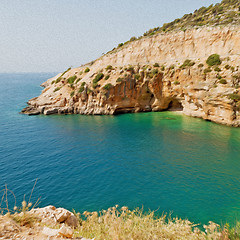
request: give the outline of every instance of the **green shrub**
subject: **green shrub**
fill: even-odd
[[[158,69],[153,69],[152,72],[153,75],[159,74],[157,73],[159,72]]]
[[[105,78],[105,80],[108,80],[110,77],[110,75],[107,75]]]
[[[219,67],[215,67],[214,71],[219,72],[221,72],[221,69]]]
[[[67,80],[69,84],[73,84],[74,82],[77,78],[77,76],[75,75],[73,76],[68,78]]]
[[[112,70],[114,68],[110,65],[109,64],[106,68],[106,70]]]
[[[220,80],[221,78],[222,80],[222,76],[218,74],[216,77],[216,78]]]
[[[165,66],[163,64],[161,67],[161,71],[165,71]]]
[[[62,73],[61,77],[66,73],[71,70],[71,68],[70,66],[67,70]]]
[[[240,95],[232,93],[233,94],[229,94],[228,97],[229,99],[239,101],[240,99]]]
[[[61,76],[57,78],[56,82],[54,83],[59,83],[61,80],[63,75],[72,69],[70,68],[72,67],[69,68],[61,74]]]
[[[86,73],[90,72],[90,69],[87,67],[84,72]]]
[[[240,80],[240,73],[236,74],[231,76],[233,77],[233,78],[237,80]]]
[[[190,67],[196,64],[195,63],[195,62],[188,59],[186,59],[182,65],[181,64],[180,68]]]
[[[75,93],[75,91],[72,91],[70,94],[71,97],[73,97]]]
[[[86,82],[82,82],[81,85],[83,88],[86,84]]]
[[[149,78],[153,78],[157,73],[158,75],[159,70],[158,72],[158,69],[153,69],[152,71],[147,73],[147,75]]]
[[[198,68],[201,68],[205,65],[201,63],[200,63],[198,66]]]
[[[85,88],[83,87],[85,86],[82,86],[80,87],[78,92],[81,93],[83,92]]]
[[[92,85],[95,90],[98,86],[98,82],[94,83],[92,84],[94,85]]]
[[[139,74],[135,74],[134,76],[135,80],[139,80],[140,79],[140,75]]]
[[[76,80],[76,84],[77,83],[83,78],[80,78]]]
[[[148,69],[149,65],[145,65],[142,67],[145,72],[147,69]]]
[[[147,77],[151,78],[155,77],[154,76],[152,72],[148,72],[147,75]]]
[[[118,48],[122,47],[124,45],[125,44],[122,43],[118,44]]]
[[[226,65],[225,68],[226,69],[228,70],[232,67],[230,65]]]
[[[55,82],[56,84],[60,82],[62,78],[63,77],[58,77],[60,78],[57,78]]]
[[[55,83],[55,80],[54,80],[50,83],[53,84]]]
[[[131,42],[137,40],[137,38],[135,37],[131,37],[129,41]]]
[[[87,90],[87,94],[91,94],[89,93],[94,92],[92,90],[88,88]]]
[[[159,65],[160,64],[156,63],[152,66],[157,67],[159,67]]]
[[[110,83],[106,84],[103,88],[106,90],[108,90],[112,88],[114,86]]]
[[[212,70],[210,68],[206,68],[205,70],[204,68],[204,73],[206,74],[211,72]]]
[[[60,87],[58,87],[54,89],[54,92],[58,91],[62,88]]]
[[[208,7],[203,7],[198,10],[195,10],[194,13],[186,14],[181,18],[178,18],[173,21],[169,23],[164,23],[161,27],[157,27],[149,30],[142,35],[145,36],[151,36],[159,32],[167,32],[175,30],[181,30],[185,32],[187,29],[195,27],[209,25],[209,26],[220,25],[225,25],[230,23],[239,24],[239,18],[240,14],[239,10],[239,0],[230,0],[226,3],[227,0],[222,0],[222,2],[215,5],[211,5]]]
[[[104,76],[104,74],[102,73],[98,73],[96,77],[93,79],[93,83],[98,83]]]
[[[175,69],[175,65],[173,64],[171,65],[170,65],[169,69],[171,70]]]
[[[227,84],[227,83],[226,79],[221,79],[220,81],[219,79],[219,83],[223,84]]]
[[[119,77],[116,81],[117,82],[122,82],[123,80],[124,79]]]
[[[209,56],[206,62],[209,66],[221,65],[219,64],[221,64],[221,60],[219,55],[217,54],[213,54]]]
[[[176,85],[179,85],[181,83],[178,81],[174,81],[175,86]]]

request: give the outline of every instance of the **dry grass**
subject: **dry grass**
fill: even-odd
[[[34,223],[38,222],[38,220],[37,216],[34,215],[28,212],[23,212],[19,213],[15,213],[9,216],[12,219],[21,226],[24,226],[31,227],[35,224]]]
[[[178,219],[180,218],[167,219],[166,214],[160,217],[156,217],[153,212],[145,213],[140,209],[136,209],[131,211],[126,207],[119,208],[117,206],[110,208],[106,211],[104,210],[100,212],[84,212],[84,217],[80,218],[81,226],[75,232],[76,237],[94,238],[96,240],[104,239],[109,240],[138,239],[138,240],[161,239],[225,239],[229,239],[224,237],[225,236],[224,231],[220,229],[220,226],[210,221],[208,226],[204,225],[205,232],[199,230],[196,225],[186,220]]]
[[[156,215],[154,211],[145,212],[141,209],[130,210],[126,207],[119,208],[117,204],[116,206],[99,212],[89,212],[85,211],[81,216],[79,213],[74,212],[74,214],[79,220],[80,225],[74,232],[75,237],[83,237],[98,240],[158,240],[163,239],[176,240],[192,240],[197,239],[208,240],[231,240],[240,239],[240,223],[237,223],[235,227],[232,228],[227,224],[222,228],[218,225],[212,222],[203,226],[204,230],[200,230],[198,225],[194,224],[189,221],[178,218],[169,218],[165,213],[160,217]],[[5,214],[16,222],[21,226],[31,227],[34,228],[34,224],[40,221],[40,219],[29,211],[39,203],[39,199],[33,206],[31,202],[31,197],[37,181],[36,180],[28,201],[25,201],[25,195],[20,208],[16,206],[15,194],[5,186],[0,204],[0,215]],[[12,210],[9,208],[8,199],[10,196],[14,196],[15,204]],[[56,225],[50,228],[59,228],[56,222]]]
[[[21,204],[21,207],[17,207],[16,204],[16,198],[13,192],[5,185],[5,188],[0,192],[4,192],[3,193],[0,203],[0,214],[2,215],[6,214],[6,216],[11,218],[16,222],[22,226],[27,226],[31,227],[37,220],[37,217],[30,213],[29,211],[34,208],[39,204],[39,198],[34,205],[32,204],[31,199],[33,192],[37,182],[37,179],[36,179],[30,195],[28,201],[25,200],[25,196],[24,194],[23,200]],[[14,204],[13,208],[10,208],[9,203],[9,198],[13,198],[14,200]]]

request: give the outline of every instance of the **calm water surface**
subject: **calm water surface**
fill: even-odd
[[[17,113],[25,106],[27,100],[40,94],[42,89],[39,85],[54,74],[50,73],[45,74],[0,74],[0,187],[3,188],[5,183],[14,191],[19,203],[25,193],[29,196],[36,177],[38,182],[34,190],[33,201],[41,196],[41,207],[50,204],[80,211],[105,209],[116,204],[129,206],[131,208],[143,206],[148,209],[170,212],[181,217],[190,219],[195,222],[204,223],[210,220],[220,223],[228,221],[233,223],[240,215],[240,129],[223,126],[169,112],[129,114],[114,116],[28,116]]]

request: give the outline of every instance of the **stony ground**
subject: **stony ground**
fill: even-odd
[[[50,240],[59,239],[78,239],[87,240],[84,238],[74,238],[74,230],[78,225],[78,219],[70,212],[62,208],[56,208],[53,206],[49,206],[44,208],[32,209],[31,211],[27,212],[16,213],[12,215],[8,214],[4,215],[0,215],[0,239],[10,239],[14,240],[17,239],[25,240],[29,240],[52,239]]]

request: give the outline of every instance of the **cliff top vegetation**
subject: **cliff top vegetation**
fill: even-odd
[[[133,37],[128,41],[124,43],[120,43],[117,48],[120,48],[126,44],[133,41],[140,39],[144,37],[151,36],[160,33],[169,32],[175,30],[180,30],[184,31],[188,29],[197,27],[206,26],[211,26],[226,25],[231,24],[233,25],[240,24],[240,0],[222,0],[222,3],[213,4],[208,7],[202,7],[194,11],[194,13],[185,14],[182,18],[178,18],[173,21],[169,23],[164,23],[163,26],[150,29],[141,36],[139,38]]]

